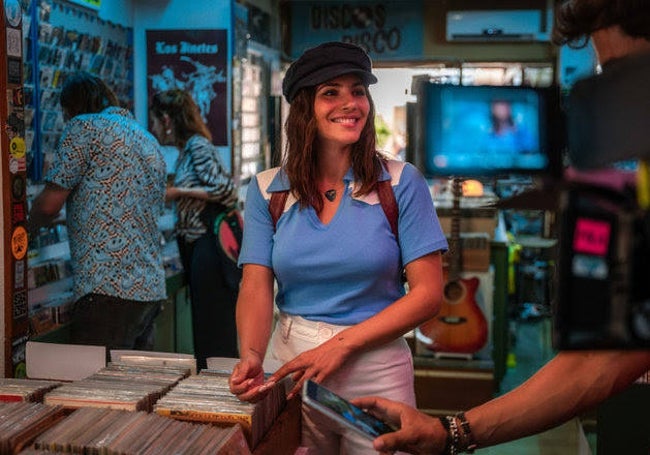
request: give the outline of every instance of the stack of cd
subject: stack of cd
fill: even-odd
[[[134,411],[151,411],[155,401],[183,378],[189,375],[190,370],[186,368],[170,367],[157,367],[109,363],[106,367],[84,379],[63,385],[46,394],[43,401],[47,404],[54,405],[60,405],[66,408],[73,409],[84,407],[101,407]]]
[[[239,423],[242,427],[251,449],[254,449],[267,432],[286,405],[285,387],[282,383],[274,385],[262,400],[255,403],[242,402],[230,392],[228,382],[229,374],[202,370],[200,374],[183,379],[154,405],[154,413],[180,420],[211,423],[224,426],[232,425]]]
[[[15,378],[0,378],[0,402],[28,401],[33,402],[42,402],[45,393],[61,385],[61,383],[56,381],[38,380]]]
[[[16,453],[25,446],[29,445],[34,438],[48,428],[55,424],[64,417],[64,410],[60,407],[54,407],[43,405],[42,403],[22,402],[16,402],[12,403],[0,403],[0,454],[12,454]]]
[[[37,454],[39,450],[47,450],[57,453],[77,453],[117,455],[200,454],[235,454],[250,455],[250,451],[241,429],[238,425],[226,428],[183,422],[165,418],[156,414],[97,408],[82,408],[75,411],[66,418],[36,438],[33,445],[32,453]]]

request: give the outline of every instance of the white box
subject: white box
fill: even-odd
[[[106,366],[106,347],[100,346],[61,344],[27,341],[26,346],[26,373],[28,378],[67,381],[73,381],[83,379],[98,371]]]

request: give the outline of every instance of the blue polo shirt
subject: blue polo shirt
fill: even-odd
[[[369,318],[403,296],[405,291],[401,279],[401,266],[432,252],[447,250],[447,241],[441,229],[426,180],[416,168],[408,163],[390,162],[391,174],[385,170],[379,180],[391,179],[399,210],[398,224],[399,240],[398,244],[375,192],[360,198],[353,196],[355,182],[351,168],[344,178],[346,189],[336,214],[328,224],[323,224],[312,207],[300,208],[291,195],[275,231],[268,207],[271,192],[288,189],[288,181],[283,171],[276,168],[260,173],[251,180],[246,196],[243,245],[239,258],[240,265],[249,263],[272,267],[279,285],[275,303],[281,311],[311,320],[343,325],[353,325]]]

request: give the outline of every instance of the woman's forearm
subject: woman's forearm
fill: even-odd
[[[237,302],[236,311],[237,328],[240,342],[240,358],[249,355],[257,355],[262,361],[265,355],[273,323],[273,273],[265,267],[256,265],[245,265],[240,289]]]
[[[205,189],[198,187],[193,188],[183,187],[168,187],[166,193],[166,200],[169,201],[173,200],[177,200],[181,198],[192,198],[207,201],[210,197],[209,193]]]

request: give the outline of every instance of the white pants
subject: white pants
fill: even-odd
[[[353,356],[336,372],[323,381],[324,386],[346,399],[369,395],[376,395],[415,406],[413,361],[409,347],[402,337],[379,347]],[[350,430],[346,430],[327,417],[303,404],[302,433],[302,446],[308,447],[310,455],[338,455],[377,454],[370,441]],[[269,356],[284,363],[292,359],[303,352],[316,347],[348,327],[319,322],[312,322],[300,317],[281,314],[272,336],[270,344]]]

